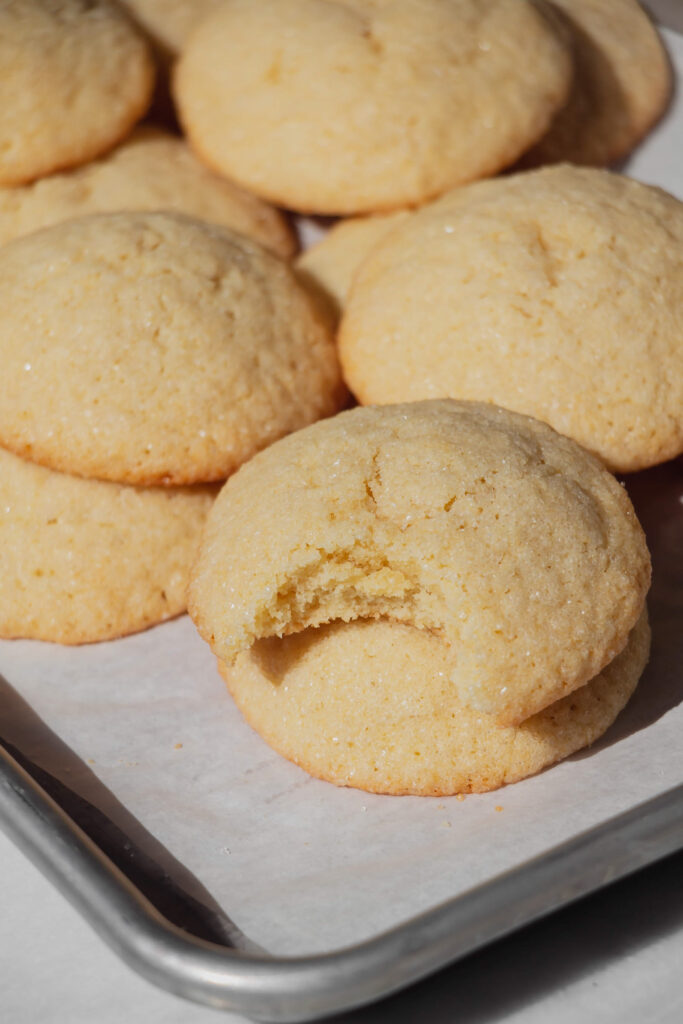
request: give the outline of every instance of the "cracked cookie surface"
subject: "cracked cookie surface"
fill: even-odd
[[[197,220],[170,213],[112,213],[65,222],[8,243],[0,251],[0,363],[0,442],[17,454],[65,472],[137,484],[183,484],[223,479],[262,446],[339,408],[345,396],[330,330],[286,263],[243,236]]]
[[[191,144],[206,162],[261,196],[299,211],[344,214],[385,210],[419,203],[465,181],[493,174],[519,157],[545,130],[570,89],[571,50],[538,6],[521,0],[227,0],[195,30],[177,65],[174,85],[180,117]]]
[[[683,450],[683,273],[683,203],[663,191],[606,171],[562,165],[472,185],[455,191],[411,216],[375,247],[355,277],[340,331],[340,356],[347,382],[362,403],[389,403],[447,396],[492,402],[545,421],[598,455],[612,470],[630,472],[673,458]]]
[[[502,727],[490,716],[463,706],[453,685],[447,647],[437,637],[402,624],[380,620],[331,624],[283,638],[260,641],[231,667],[219,662],[219,669],[245,719],[275,749],[313,775],[341,785],[382,793],[441,796],[490,790],[524,778],[594,742],[608,728],[632,694],[647,661],[650,638],[646,612],[642,613],[622,652],[590,682],[516,726]]]
[[[644,537],[625,491],[597,460],[543,424],[489,405],[449,400],[351,410],[285,438],[248,462],[225,485],[209,518],[190,590],[190,611],[200,631],[220,659],[229,663],[259,639],[293,633],[328,622],[386,617],[438,634],[450,647],[454,684],[463,703],[495,715],[504,724],[518,722],[586,683],[619,653],[641,612],[649,584],[650,564]]]

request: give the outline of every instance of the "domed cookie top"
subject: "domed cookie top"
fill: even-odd
[[[462,182],[489,175],[511,163],[543,133],[568,93],[571,74],[570,49],[538,8],[526,0],[318,0],[227,0],[194,31],[176,69],[175,93],[183,126],[197,152],[210,164],[264,197],[297,210],[325,213],[369,212],[419,203]]]
[[[683,450],[683,203],[661,191],[604,171],[563,165],[476,184],[453,192],[410,217],[374,249],[356,275],[340,332],[340,356],[349,386],[363,403],[407,401],[444,396],[489,401],[542,419],[599,455],[612,469],[629,472],[673,457]]]
[[[331,624],[286,637],[260,641],[250,651],[242,653],[232,667],[218,665],[244,717],[271,746],[315,776],[335,783],[381,793],[444,796],[456,793],[481,792],[519,780],[595,741],[609,726],[633,692],[647,660],[649,645],[648,617],[643,612],[623,651],[590,682],[517,726],[502,727],[488,715],[467,708],[458,699],[447,648],[439,638],[406,625],[381,620]]]
[[[671,94],[673,82],[668,59],[658,33],[637,0],[553,0],[553,6],[558,8],[573,38],[576,69],[568,102],[555,117],[549,130],[522,160],[523,164],[530,166],[565,160],[578,164],[606,165],[625,157],[647,132],[663,112]]]
[[[0,6],[0,185],[26,182],[58,170],[86,162],[120,142],[146,110],[152,95],[154,72],[147,44],[118,6],[107,0],[10,0]]]
[[[254,239],[281,256],[291,256],[295,249],[293,234],[282,214],[254,196],[223,178],[213,175],[196,159],[184,142],[175,136],[149,126],[141,126],[123,144],[101,159],[67,173],[55,174],[28,185],[0,190],[0,244],[43,227],[88,214],[113,211],[174,210],[233,229]]]
[[[63,223],[10,242],[0,250],[0,364],[0,442],[21,455],[63,471],[132,483],[186,483],[222,479],[251,455],[280,436],[337,410],[344,396],[331,335],[286,263],[240,235],[172,213],[100,214]]]
[[[189,572],[207,512],[215,495],[216,487],[176,488],[139,488],[70,476],[30,463],[0,448],[0,577],[0,637],[22,637],[72,644],[105,640],[138,631],[185,611]]]
[[[463,703],[491,713],[506,724],[520,721],[587,682],[620,652],[642,609],[649,582],[649,559],[644,537],[625,491],[596,459],[543,424],[489,405],[445,401],[355,409],[290,436],[256,456],[226,483],[210,515],[190,591],[190,613],[219,658],[228,662],[260,638],[296,632],[327,621],[387,617],[439,633],[450,645],[454,684]]]

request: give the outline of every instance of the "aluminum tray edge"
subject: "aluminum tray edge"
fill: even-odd
[[[119,956],[138,973],[161,988],[195,1002],[275,1024],[310,1020],[366,1004],[401,989],[479,948],[683,847],[683,784],[668,791],[447,902],[359,944],[316,956],[280,958],[249,954],[202,940],[180,929],[163,917],[4,747],[0,746],[0,826]]]

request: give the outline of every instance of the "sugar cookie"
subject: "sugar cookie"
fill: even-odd
[[[572,69],[570,48],[540,8],[527,0],[279,0],[227,0],[195,29],[176,67],[174,90],[181,120],[192,145],[207,163],[267,199],[300,211],[343,214],[379,211],[418,204],[463,182],[490,175],[515,161],[545,131],[569,92]]]
[[[279,752],[315,776],[335,783],[380,793],[440,796],[490,790],[522,779],[594,742],[609,726],[631,696],[646,663],[649,649],[648,617],[643,612],[623,651],[590,682],[517,726],[501,727],[489,716],[462,706],[452,682],[447,648],[437,637],[402,624],[378,620],[334,623],[280,639],[262,640],[251,651],[241,654],[233,667],[218,663],[230,691],[247,721]]]
[[[255,457],[225,484],[209,517],[190,590],[189,611],[218,658],[229,663],[260,638],[280,636],[332,621],[387,617],[439,634],[450,645],[455,689],[464,704],[495,715],[503,724],[515,724],[589,681],[620,652],[642,611],[651,573],[645,538],[623,487],[590,454],[542,423],[489,405],[446,400],[354,409],[289,436]]]
[[[561,165],[460,188],[413,215],[374,248],[355,278],[340,331],[340,357],[348,384],[362,403],[388,403],[446,396],[487,401],[542,419],[598,455],[612,470],[631,472],[672,458],[683,451],[683,276],[683,203],[662,191],[606,171]]]
[[[567,24],[574,42],[576,69],[568,102],[555,117],[549,130],[521,161],[525,166],[532,166],[565,160],[578,164],[605,166],[626,156],[661,116],[671,95],[673,79],[669,62],[658,33],[640,4],[633,0],[552,0]]]
[[[0,6],[0,184],[21,184],[58,170],[80,165],[108,150],[126,136],[150,104],[154,81],[154,66],[147,44],[118,6],[107,0],[10,0]]]
[[[105,640],[137,631],[185,611],[189,568],[196,553],[200,532],[216,491],[216,487],[176,488],[138,488],[69,476],[40,467],[0,448],[0,636],[32,638],[70,644]]]
[[[17,239],[0,249],[0,363],[0,442],[18,454],[61,471],[136,484],[184,484],[222,479],[261,448],[287,433],[339,409],[345,397],[330,331],[287,264],[244,236],[173,213],[115,213],[78,218]]]

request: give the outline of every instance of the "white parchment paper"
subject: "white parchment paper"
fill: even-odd
[[[159,891],[196,910],[197,927],[225,933],[242,946],[256,945],[276,954],[319,952],[367,938],[683,781],[683,467],[680,461],[633,477],[628,483],[654,552],[655,578],[650,604],[653,632],[653,659],[632,702],[600,744],[533,778],[488,795],[443,799],[378,797],[316,781],[272,752],[245,724],[227,695],[211,655],[186,617],[125,640],[73,649],[24,641],[0,643],[0,718],[3,738],[81,797],[80,820],[114,849],[130,870],[158,877]],[[626,172],[683,196],[683,104],[679,96],[667,119],[630,162]],[[683,69],[683,39],[668,32],[666,39],[677,66]]]

